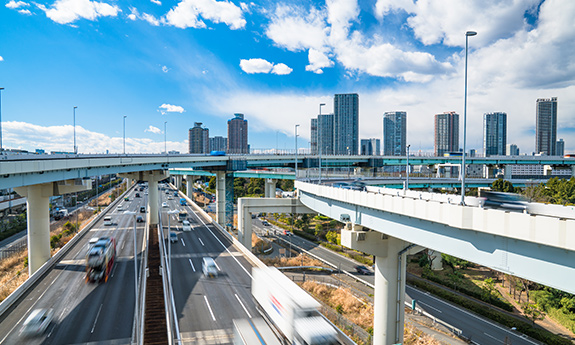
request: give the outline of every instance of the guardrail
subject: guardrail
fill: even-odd
[[[65,245],[45,263],[21,285],[4,300],[0,304],[0,317],[37,282],[41,278],[60,261],[60,259],[72,249],[75,245],[86,233],[90,231],[94,224],[100,220],[106,214],[118,203],[123,199],[121,196],[115,200],[102,212],[98,215],[79,232]],[[125,194],[132,189],[128,189],[121,195]]]

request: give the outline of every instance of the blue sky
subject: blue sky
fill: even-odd
[[[382,113],[399,109],[408,112],[408,142],[414,151],[433,151],[433,115],[449,110],[463,114],[463,84],[465,32],[472,29],[479,34],[470,38],[468,116],[468,147],[482,150],[482,113],[504,110],[508,115],[508,143],[516,143],[522,152],[534,151],[535,107],[536,98],[559,97],[558,136],[566,141],[566,151],[575,152],[575,2],[567,0],[467,1],[445,0],[385,0],[271,1],[251,2],[204,0],[167,1],[163,0],[119,1],[60,0],[31,2],[10,0],[0,6],[0,86],[2,90],[3,147],[71,151],[73,147],[73,107],[77,105],[76,116],[78,148],[80,153],[122,152],[123,115],[126,119],[126,152],[161,152],[164,147],[164,125],[166,121],[168,149],[187,152],[187,129],[202,121],[212,135],[227,136],[227,121],[238,111],[249,121],[249,142],[254,149],[294,149],[294,124],[300,124],[300,148],[308,147],[310,119],[318,114],[319,103],[327,103],[322,112],[332,112],[334,93],[357,92],[360,97],[360,138],[382,138]]]

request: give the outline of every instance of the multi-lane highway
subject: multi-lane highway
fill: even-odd
[[[205,344],[223,344],[232,342],[233,332],[233,320],[249,318],[259,315],[251,296],[251,265],[225,235],[204,219],[189,206],[180,206],[178,197],[174,196],[172,191],[165,188],[161,192],[162,201],[167,203],[168,207],[162,207],[162,223],[164,227],[168,226],[167,216],[170,215],[170,229],[177,234],[178,240],[172,244],[172,277],[175,303],[181,336],[184,344],[200,343]],[[219,276],[208,278],[202,272],[203,257],[211,257],[215,259]],[[168,210],[186,210],[191,226],[191,231],[182,231],[182,223],[178,223],[178,214],[168,214]]]
[[[476,344],[482,345],[499,343],[503,344],[506,338],[510,340],[512,344],[527,345],[535,345],[539,343],[526,338],[524,335],[479,316],[462,308],[435,297],[428,293],[406,285],[406,300],[409,301],[416,299],[419,307],[436,318],[440,319],[461,330],[466,337],[470,339]],[[359,275],[353,267],[359,263],[297,236],[287,236],[283,235],[283,231],[274,226],[264,226],[260,220],[252,220],[252,225],[257,228],[255,232],[261,232],[265,230],[270,230],[278,237],[310,252],[344,271],[345,271],[359,279],[365,281],[373,286],[374,282],[374,275]]]
[[[143,193],[140,198],[134,198],[135,191],[128,193],[130,201],[120,201],[125,209],[119,212],[118,204],[108,212],[114,224],[110,226],[104,226],[102,219],[66,254],[60,262],[34,285],[10,311],[6,312],[0,319],[0,344],[71,344],[96,342],[100,344],[123,344],[131,341],[134,316],[134,248],[133,240],[134,216],[122,214],[126,210],[139,212],[140,206],[146,205]],[[89,240],[93,237],[114,237],[117,242],[116,264],[107,283],[97,284],[85,283],[85,258]],[[33,310],[38,308],[51,308],[54,312],[54,318],[46,333],[38,337],[22,339],[19,334],[24,321]],[[145,223],[137,223],[137,247],[141,252]]]

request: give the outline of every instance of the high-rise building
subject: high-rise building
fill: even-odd
[[[333,137],[334,129],[334,114],[323,114],[318,116],[317,128],[318,136],[318,153],[325,154],[334,154],[334,135]]]
[[[512,156],[516,156],[520,154],[520,151],[517,145],[515,144],[507,144],[506,149],[506,155]]]
[[[235,113],[233,119],[228,120],[228,147],[227,152],[231,154],[245,154],[249,153],[248,138],[248,121],[244,119],[244,115],[239,113]]]
[[[226,137],[218,136],[214,136],[216,137],[209,138],[209,150],[212,151],[227,151],[227,139]]]
[[[459,151],[459,115],[453,111],[435,115],[435,138],[434,140],[435,156],[442,156],[446,153]]]
[[[334,144],[333,153],[336,154],[350,154],[354,155],[358,154],[359,144],[359,98],[358,94],[335,94],[334,99],[333,144]]]
[[[311,138],[310,142],[310,146],[311,154],[317,154],[319,153],[318,148],[318,134],[317,127],[318,119],[316,118],[312,118],[311,120],[310,131],[310,136]]]
[[[493,112],[491,113],[485,113],[483,117],[483,148],[485,156],[498,155],[506,155],[507,122],[507,114],[504,112]]]
[[[537,99],[536,104],[536,137],[535,152],[547,155],[555,155],[556,146],[557,124],[557,98],[555,97],[549,99]]]
[[[380,140],[375,138],[371,138],[369,139],[361,139],[360,150],[360,155],[380,155],[381,151],[380,150]]]
[[[198,154],[209,153],[209,128],[203,128],[201,122],[195,122],[194,127],[189,129],[189,154]]]
[[[564,156],[564,150],[565,144],[563,140],[564,139],[559,139],[556,143],[556,147],[555,154],[558,156]]]
[[[383,118],[383,155],[388,156],[406,156],[406,129],[407,125],[406,120],[406,111],[393,111],[391,112],[385,112]]]

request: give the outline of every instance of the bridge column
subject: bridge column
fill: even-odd
[[[222,171],[216,171],[216,218],[218,223],[224,227],[233,224],[233,173]]]
[[[249,207],[248,198],[238,198],[238,239],[247,249],[251,250],[252,246],[251,240],[252,236],[252,221],[250,213],[247,206]]]
[[[189,198],[193,200],[193,175],[186,175],[186,194],[188,197]]]
[[[264,197],[267,198],[275,198],[275,194],[276,190],[277,179],[265,179],[265,192]]]
[[[428,249],[428,256],[431,262],[431,269],[435,271],[443,270],[442,259],[441,253],[437,251],[430,249]]]
[[[403,342],[405,281],[406,267],[406,250],[408,243],[402,240],[374,231],[362,231],[363,227],[356,227],[362,230],[341,231],[341,243],[346,246],[375,256],[375,269],[373,345],[389,345]]]
[[[169,174],[165,171],[159,170],[155,170],[151,171],[145,171],[122,174],[119,174],[123,177],[127,177],[139,181],[148,181],[148,198],[147,211],[148,221],[147,219],[149,225],[157,225],[159,221],[158,192],[158,182],[167,178]]]
[[[51,255],[50,246],[50,227],[49,200],[50,196],[64,194],[91,189],[91,180],[79,180],[71,180],[25,186],[15,188],[18,194],[27,197],[28,256],[28,260],[29,274],[31,275],[50,259]]]

